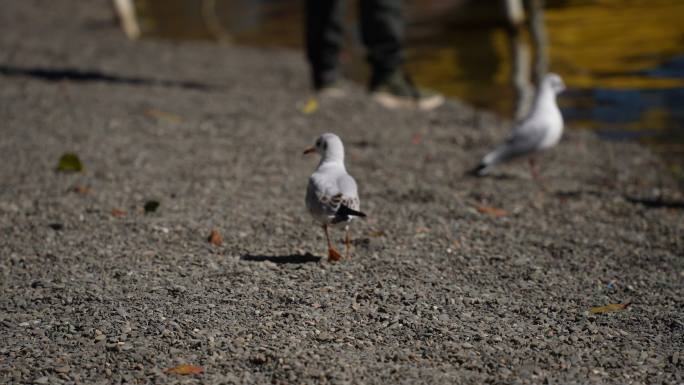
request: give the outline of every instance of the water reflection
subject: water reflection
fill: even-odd
[[[684,0],[547,0],[544,10],[549,66],[566,80],[570,90],[559,100],[569,126],[594,129],[612,139],[640,138],[645,141],[658,144],[668,153],[684,159],[684,29]],[[461,0],[407,0],[409,26],[407,66],[418,83],[483,108],[488,108],[510,117],[516,116],[516,94],[527,98],[530,68],[535,68],[534,44],[528,28],[513,35],[510,20],[501,1]],[[141,16],[143,35],[176,38],[228,38],[239,44],[300,48],[302,44],[302,5],[298,0],[137,0],[136,5]],[[366,73],[362,53],[343,56],[345,72],[358,79]],[[358,41],[353,26],[350,30],[350,39]],[[359,44],[351,44],[351,50],[360,50]]]

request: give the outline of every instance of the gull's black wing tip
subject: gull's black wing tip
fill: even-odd
[[[480,177],[485,175],[487,171],[488,166],[483,163],[480,163],[475,167],[469,170],[465,173],[466,176],[475,177]]]
[[[332,221],[333,224],[349,221],[353,217],[360,217],[364,218],[368,216],[364,213],[356,210],[354,210],[341,203],[339,208],[335,214],[335,216]]]
[[[341,204],[336,214],[339,215],[353,216],[360,217],[364,217],[368,216],[364,213],[356,210],[354,210],[343,204]]]

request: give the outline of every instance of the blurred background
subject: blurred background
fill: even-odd
[[[508,0],[406,0],[407,42],[407,67],[417,84],[510,118],[518,116],[523,112],[536,74],[546,69],[561,74],[569,88],[559,100],[568,126],[575,129],[591,129],[607,140],[636,140],[647,144],[663,155],[671,170],[681,178],[684,173],[684,0],[518,0],[523,9],[511,9]],[[114,0],[121,3],[130,3],[136,24],[127,28],[132,38],[205,39],[251,46],[303,49],[303,0]],[[348,44],[342,58],[345,74],[363,84],[368,76],[356,18],[356,1],[348,1]]]

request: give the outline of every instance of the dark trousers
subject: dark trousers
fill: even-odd
[[[359,0],[359,6],[362,42],[366,48],[368,60],[372,68],[371,89],[380,84],[403,64],[403,51],[404,25],[402,15],[402,0]],[[344,20],[345,0],[305,0],[306,8],[306,45],[307,55],[311,68],[314,87],[318,89],[335,81],[339,76],[339,55],[344,39]]]

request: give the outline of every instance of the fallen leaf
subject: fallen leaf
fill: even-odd
[[[70,369],[71,369],[69,365],[63,365],[65,366],[61,366],[54,368],[55,372],[59,373],[63,373],[64,374],[69,373]]]
[[[122,210],[115,208],[113,208],[111,212],[112,216],[117,217],[122,217],[126,215],[126,212]]]
[[[384,237],[386,236],[386,233],[384,231],[380,230],[372,230],[374,231],[369,231],[368,235],[373,238]]]
[[[72,191],[76,193],[85,195],[91,192],[91,188],[87,186],[77,185],[72,188]]]
[[[424,227],[420,226],[416,228],[415,231],[414,237],[419,239],[426,238],[431,231],[428,227]]]
[[[208,238],[208,241],[212,244],[216,246],[221,246],[223,242],[222,238],[220,234],[217,230],[213,229],[212,229],[210,234]]]
[[[476,210],[481,213],[489,215],[493,217],[502,217],[508,215],[507,211],[502,209],[488,206],[479,205],[475,205]]]
[[[317,110],[319,106],[317,99],[315,97],[311,97],[307,102],[302,108],[301,110],[303,114],[308,115],[312,114],[317,111]]]
[[[625,309],[632,303],[628,303],[624,304],[609,304],[604,306],[596,307],[592,307],[589,311],[593,314],[597,314],[613,312],[620,311]]]
[[[48,225],[50,228],[56,231],[60,231],[64,229],[64,225],[61,223],[52,223]]]
[[[64,153],[60,158],[58,163],[57,170],[63,172],[80,172],[84,170],[84,166],[77,155],[73,153]]]
[[[183,375],[195,374],[199,374],[203,373],[203,368],[198,366],[188,364],[184,364],[175,367],[166,369],[165,372],[167,373]]]
[[[145,203],[144,208],[145,213],[152,213],[156,211],[160,205],[159,201],[154,200],[150,200]]]
[[[146,115],[156,119],[165,121],[173,123],[179,123],[183,122],[183,118],[181,116],[168,112],[163,111],[156,109],[152,108],[145,111]]]
[[[416,145],[421,143],[422,139],[422,135],[421,133],[417,133],[413,135],[411,140],[412,144]]]

